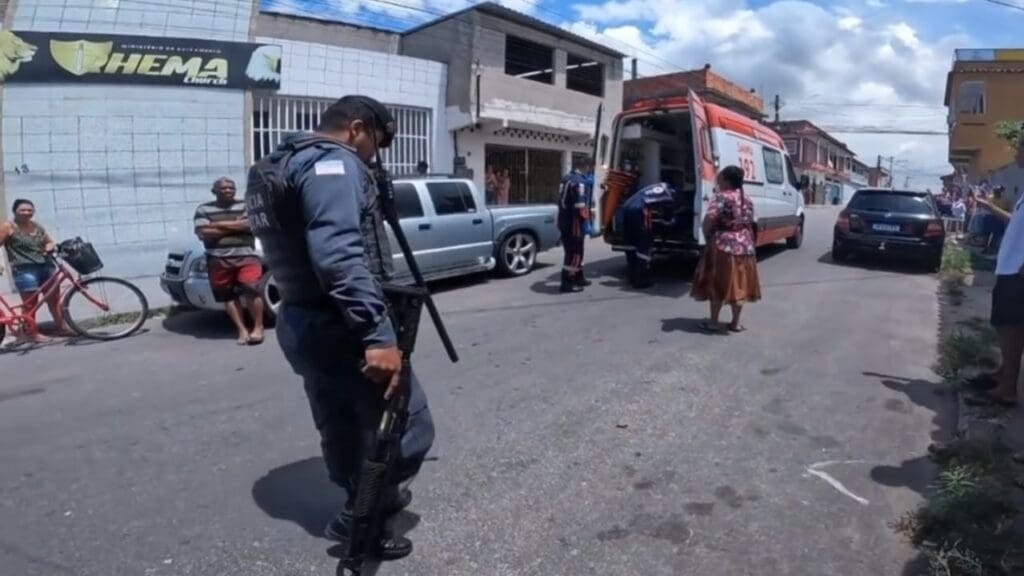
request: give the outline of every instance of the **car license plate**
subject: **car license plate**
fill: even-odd
[[[898,232],[902,229],[899,225],[893,224],[886,224],[876,223],[872,225],[872,229],[876,231],[885,232]]]

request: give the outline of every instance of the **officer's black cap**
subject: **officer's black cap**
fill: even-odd
[[[364,107],[370,112],[374,119],[374,123],[384,134],[383,140],[377,143],[379,147],[384,148],[389,147],[394,137],[397,128],[393,117],[387,108],[377,100],[367,96],[357,95],[349,95],[339,99],[338,104],[342,104],[350,102],[354,102]]]

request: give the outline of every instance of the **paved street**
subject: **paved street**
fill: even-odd
[[[582,295],[556,295],[557,253],[542,257],[547,266],[517,280],[478,279],[445,284],[437,297],[463,361],[449,365],[432,328],[425,325],[416,366],[430,398],[439,435],[430,460],[414,484],[414,505],[400,519],[417,547],[411,558],[381,567],[379,575],[503,576],[508,575],[896,575],[914,555],[886,525],[916,503],[930,480],[925,448],[943,426],[944,399],[935,394],[931,371],[938,323],[935,276],[883,266],[836,266],[826,257],[834,209],[809,209],[808,238],[800,251],[770,250],[760,262],[765,301],[747,308],[743,335],[708,336],[696,329],[707,309],[689,298],[686,271],[665,271],[656,289],[638,293],[623,285],[624,259],[595,242],[588,247],[594,286]],[[57,346],[0,356],[0,570],[4,576],[98,575],[332,575],[335,562],[319,532],[339,504],[339,493],[327,483],[305,397],[271,336],[262,348],[239,348],[219,315],[183,314],[150,324],[148,333],[117,343]]]

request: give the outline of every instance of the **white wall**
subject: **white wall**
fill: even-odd
[[[192,236],[191,216],[197,204],[209,200],[211,181],[225,174],[244,184],[244,93],[238,90],[186,87],[119,86],[87,84],[8,84],[3,91],[3,165],[7,204],[20,196],[36,202],[40,222],[61,238],[80,235],[96,244],[111,274],[133,276],[158,274],[164,265],[168,244]],[[18,0],[11,28],[18,30],[65,31],[184,37],[246,41],[253,2],[249,0],[176,0],[170,1],[142,0]]]
[[[433,111],[432,126],[434,133],[433,158],[429,161],[432,171],[449,172],[453,163],[450,137],[445,128],[445,94],[447,67],[441,63],[415,58],[339,46],[316,44],[270,38],[257,38],[257,42],[278,44],[283,46],[282,86],[278,94],[285,96],[299,96],[334,99],[349,94],[362,94],[391,105],[425,108]]]

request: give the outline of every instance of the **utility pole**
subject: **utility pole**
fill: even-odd
[[[894,157],[889,155],[889,187],[892,188],[894,187],[894,174],[893,169]]]
[[[637,58],[632,58],[631,63],[631,79],[636,80],[638,75],[638,71],[637,67],[638,65]]]
[[[777,125],[780,121],[780,110],[781,106],[780,97],[777,93],[774,98],[774,121]]]

